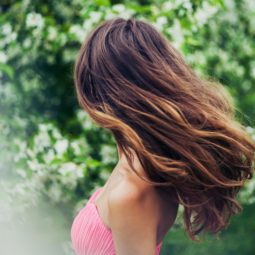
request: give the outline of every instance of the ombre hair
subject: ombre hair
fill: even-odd
[[[206,79],[200,78],[184,60],[180,53],[170,44],[168,40],[151,25],[144,21],[133,18],[126,20],[122,18],[114,18],[103,22],[90,32],[80,50],[75,67],[74,76],[77,95],[79,103],[95,122],[112,133],[118,145],[127,158],[131,168],[139,176],[144,179],[133,166],[131,150],[135,152],[147,176],[146,181],[173,196],[176,202],[183,205],[185,228],[191,239],[196,240],[195,236],[203,231],[215,234],[228,225],[231,215],[240,212],[242,208],[236,197],[240,189],[246,180],[252,178],[254,167],[254,159],[255,145],[245,128],[235,117],[235,107],[231,96],[222,84],[210,78]]]

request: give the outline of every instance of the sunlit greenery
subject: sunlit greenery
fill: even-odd
[[[125,18],[134,17],[148,21],[161,31],[182,54],[199,75],[216,79],[223,83],[233,96],[237,110],[237,117],[245,126],[255,141],[255,1],[245,0],[175,0],[171,1],[159,0],[134,0],[130,1],[106,0],[43,1],[19,0],[5,0],[0,3],[0,126],[1,130],[0,159],[0,187],[2,191],[0,197],[4,202],[0,212],[0,238],[8,235],[3,234],[15,216],[11,216],[10,211],[15,215],[24,215],[49,206],[50,218],[44,212],[39,216],[55,226],[55,232],[50,227],[43,230],[45,235],[48,231],[55,234],[45,239],[43,247],[48,247],[47,254],[71,254],[69,230],[72,219],[96,188],[103,185],[117,161],[117,152],[113,138],[109,132],[98,127],[78,105],[73,82],[73,65],[80,46],[90,30],[102,21],[114,17],[120,16]],[[240,199],[244,207],[243,214],[233,217],[229,228],[219,236],[219,240],[208,236],[204,242],[197,244],[192,243],[185,234],[180,219],[164,240],[161,254],[180,254],[197,255],[201,254],[220,255],[234,254],[253,255],[255,248],[255,179],[252,179],[240,193]],[[0,253],[6,255],[15,253],[2,252],[0,247]],[[36,254],[32,252],[24,251],[24,254]],[[39,221],[35,216],[34,221]]]

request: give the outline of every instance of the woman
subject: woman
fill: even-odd
[[[75,67],[75,83],[79,103],[97,124],[109,130],[115,138],[118,148],[119,161],[104,186],[95,191],[84,208],[77,215],[72,226],[71,235],[74,249],[78,255],[114,255],[152,255],[159,254],[164,237],[174,223],[179,205],[183,205],[185,228],[191,239],[195,240],[197,235],[203,231],[215,234],[227,226],[231,215],[240,211],[241,207],[236,199],[236,195],[246,180],[252,178],[255,146],[242,125],[235,118],[235,110],[231,97],[221,84],[214,81],[201,79],[184,60],[180,53],[151,25],[143,21],[133,18],[126,20],[122,18],[115,18],[104,22],[91,32],[81,48]]]

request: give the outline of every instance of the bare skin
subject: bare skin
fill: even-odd
[[[114,242],[117,248],[117,255],[136,254],[155,254],[155,246],[161,242],[175,221],[178,209],[178,204],[172,202],[169,196],[158,193],[155,188],[149,185],[131,170],[124,153],[122,153],[118,147],[119,160],[108,179],[99,195],[94,202],[97,208],[99,214],[106,227],[112,230]],[[134,154],[134,163],[135,169],[145,177],[145,173],[135,153]],[[141,240],[140,244],[136,248],[134,243],[137,239]],[[144,236],[148,236],[146,240],[142,245],[141,243],[143,239],[139,236]],[[132,230],[131,225],[135,225]],[[122,230],[120,226],[125,226]],[[128,210],[127,208],[132,208],[132,210]],[[124,233],[129,227],[130,229]],[[143,250],[140,252],[141,246]],[[127,221],[130,217],[130,222]],[[134,247],[133,250],[129,247]],[[120,216],[118,219],[118,212]],[[142,225],[144,219],[144,225]],[[152,242],[154,246],[151,245]]]

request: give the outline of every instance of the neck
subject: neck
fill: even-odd
[[[117,168],[120,169],[125,170],[129,172],[131,171],[132,172],[126,156],[121,150],[119,146],[117,146],[118,150],[118,156],[119,160],[117,164]],[[141,164],[135,151],[131,149],[131,152],[133,156],[133,162],[134,168],[138,171],[143,175],[146,175]]]

